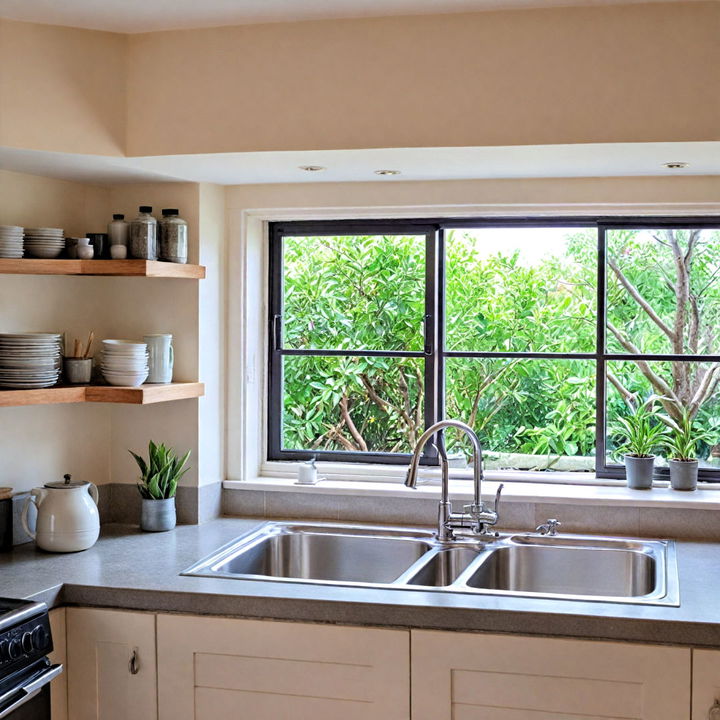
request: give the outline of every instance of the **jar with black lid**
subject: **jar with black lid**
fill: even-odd
[[[187,222],[179,217],[178,208],[162,209],[162,218],[159,223],[159,237],[160,259],[165,261],[177,263],[187,263],[188,253],[188,229]]]
[[[157,221],[152,215],[152,206],[139,206],[139,216],[130,222],[129,231],[129,245],[130,255],[134,258],[149,260],[157,260],[158,243],[157,240]]]

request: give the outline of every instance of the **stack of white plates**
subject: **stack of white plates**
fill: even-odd
[[[128,340],[107,339],[103,341],[103,353],[101,368],[103,375],[109,384],[120,386],[139,386],[147,379],[149,371],[147,347],[146,343]]]
[[[28,255],[38,258],[44,258],[46,259],[57,258],[65,248],[64,231],[60,228],[25,228],[24,233],[24,246]]]
[[[0,386],[19,389],[29,389],[49,387],[55,385],[59,379],[61,360],[61,335],[53,333],[0,333]]]
[[[19,226],[0,225],[0,258],[22,258],[23,254],[23,228]]]

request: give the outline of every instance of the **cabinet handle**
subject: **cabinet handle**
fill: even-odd
[[[139,668],[138,653],[137,648],[134,648],[130,659],[128,665],[130,674],[135,675],[139,674]]]
[[[713,705],[708,712],[708,720],[720,720],[720,701],[716,699]]]

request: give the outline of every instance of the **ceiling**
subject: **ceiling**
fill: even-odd
[[[0,147],[0,167],[8,170],[91,183],[110,183],[156,181],[178,181],[207,182],[226,185],[247,184],[321,182],[391,182],[404,181],[524,178],[720,175],[720,142],[693,142],[689,143],[642,143],[452,148],[423,148],[235,153],[146,157],[110,157],[57,153]],[[672,170],[664,167],[663,162],[688,162],[687,168]],[[394,176],[377,176],[374,171],[382,169],[400,170],[401,174]],[[299,168],[306,165],[324,166],[325,171],[307,172]]]
[[[207,27],[227,25],[337,18],[348,18],[465,12],[499,9],[558,6],[590,6],[616,4],[635,4],[649,0],[99,0],[0,0],[0,17],[16,20],[127,33],[137,33],[173,29]],[[653,0],[657,2],[692,2],[700,0]]]

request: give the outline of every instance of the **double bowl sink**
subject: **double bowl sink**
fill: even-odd
[[[596,537],[592,536],[519,534],[503,535],[493,540],[470,538],[441,543],[428,531],[407,528],[311,523],[269,522],[225,546],[186,570],[183,574],[210,577],[392,589],[659,605],[679,605],[677,568],[674,543],[670,541]]]

